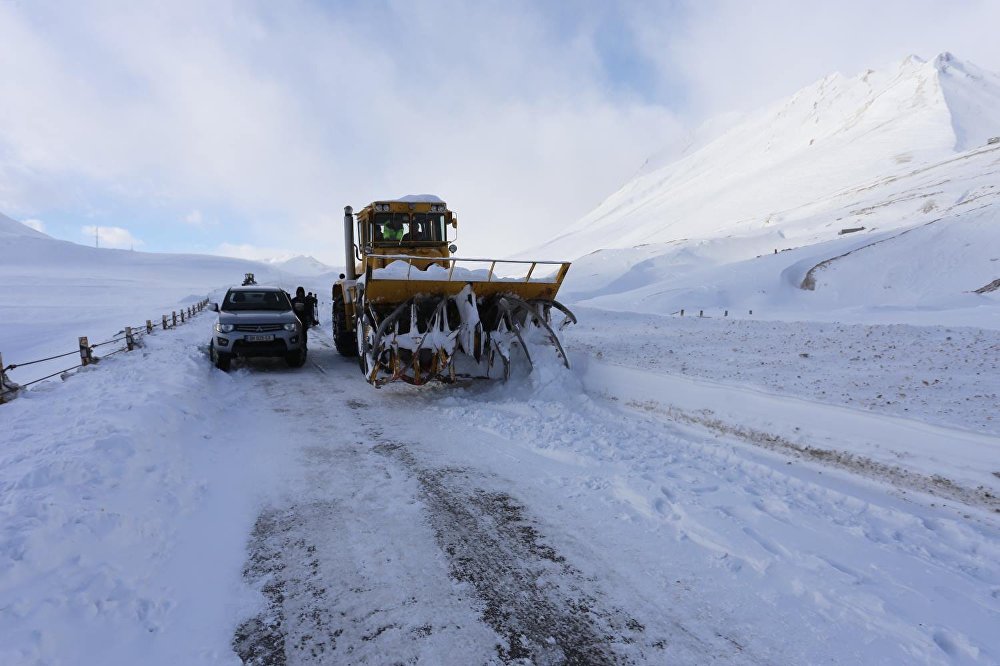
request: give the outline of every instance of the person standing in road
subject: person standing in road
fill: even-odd
[[[293,311],[299,320],[302,328],[303,346],[307,348],[307,332],[312,320],[311,305],[302,286],[296,288],[296,295],[291,301],[293,307]]]
[[[315,326],[319,325],[318,314],[318,298],[310,291],[307,295],[307,299],[309,303],[309,310],[312,321],[311,322],[311,326]]]

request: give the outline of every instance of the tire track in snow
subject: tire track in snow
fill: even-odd
[[[471,584],[484,606],[482,618],[507,644],[497,646],[497,653],[503,664],[626,664],[635,662],[615,651],[615,646],[635,646],[646,627],[620,609],[606,610],[595,597],[595,581],[588,581],[545,541],[536,524],[526,516],[527,509],[507,493],[485,490],[469,480],[472,472],[458,468],[431,468],[422,466],[404,443],[387,439],[381,428],[371,425],[366,415],[368,403],[352,398],[346,403],[365,423],[371,440],[378,441],[373,450],[401,465],[420,484],[420,496],[427,508],[426,517],[434,530],[439,547],[449,560],[451,577],[460,582]],[[665,641],[652,645],[658,651],[665,647]]]
[[[341,403],[365,431],[356,444],[339,450],[337,464],[368,480],[360,484],[368,491],[380,482],[409,483],[423,522],[444,559],[448,575],[470,596],[471,609],[491,631],[479,641],[489,656],[474,663],[533,664],[626,664],[642,658],[644,648],[659,654],[664,645],[649,646],[641,623],[620,609],[604,609],[595,580],[588,580],[547,542],[526,508],[507,493],[486,489],[470,470],[423,465],[406,444],[384,436],[377,406],[352,396]],[[262,511],[252,532],[244,577],[265,596],[266,608],[242,623],[234,633],[233,648],[244,663],[277,666],[289,663],[363,662],[365,652],[356,650],[359,642],[380,643],[406,629],[391,609],[384,609],[366,585],[329,579],[333,571],[352,582],[364,572],[338,571],[328,561],[349,567],[353,563],[344,555],[323,551],[350,529],[334,516],[370,510],[354,491],[357,502],[347,504],[321,494]],[[287,401],[295,395],[278,379],[261,381],[276,411],[288,413]],[[429,625],[415,628],[406,639],[417,644],[436,628]],[[342,374],[317,363],[323,387]],[[404,655],[382,650],[383,658],[396,659]],[[400,586],[409,587],[412,581],[398,580]],[[328,534],[318,542],[316,532]]]
[[[458,468],[423,468],[404,444],[385,440],[379,430],[371,430],[373,437],[382,441],[374,450],[396,461],[417,478],[430,521],[439,545],[448,557],[452,576],[458,581],[471,584],[484,606],[482,617],[507,643],[496,648],[503,663],[568,664],[608,664],[633,663],[617,652],[614,647],[634,644],[646,627],[619,609],[604,609],[593,592],[594,581],[588,581],[546,542],[535,524],[526,517],[526,508],[507,494],[469,485],[469,471]]]

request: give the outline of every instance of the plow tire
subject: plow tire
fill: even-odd
[[[333,336],[335,347],[340,354],[346,357],[354,357],[358,356],[358,352],[357,337],[355,332],[350,330],[347,324],[346,311],[342,300],[336,299],[333,305]]]

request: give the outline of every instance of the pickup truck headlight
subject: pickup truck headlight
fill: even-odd
[[[216,323],[215,328],[216,331],[222,333],[227,333],[232,332],[234,327],[232,324],[228,324]]]
[[[291,332],[293,332],[297,330],[297,324],[295,323],[288,323],[284,324],[284,330]]]

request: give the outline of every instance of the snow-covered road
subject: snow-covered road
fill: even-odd
[[[5,427],[0,463],[0,623],[6,628],[0,656],[2,663],[265,663],[569,663],[998,663],[1000,657],[1000,530],[994,509],[984,498],[933,496],[903,482],[756,442],[738,429],[717,428],[718,420],[679,419],[687,399],[711,399],[717,412],[738,422],[744,387],[717,384],[715,398],[663,375],[639,382],[630,370],[588,358],[585,343],[570,344],[578,368],[572,374],[544,364],[533,374],[504,384],[374,390],[364,383],[355,364],[335,354],[321,333],[311,345],[310,364],[298,371],[262,361],[224,374],[212,369],[199,348],[209,334],[208,316],[183,329],[154,335],[140,354],[121,355],[62,384],[50,384],[2,408]],[[848,407],[811,403],[806,418]]]

